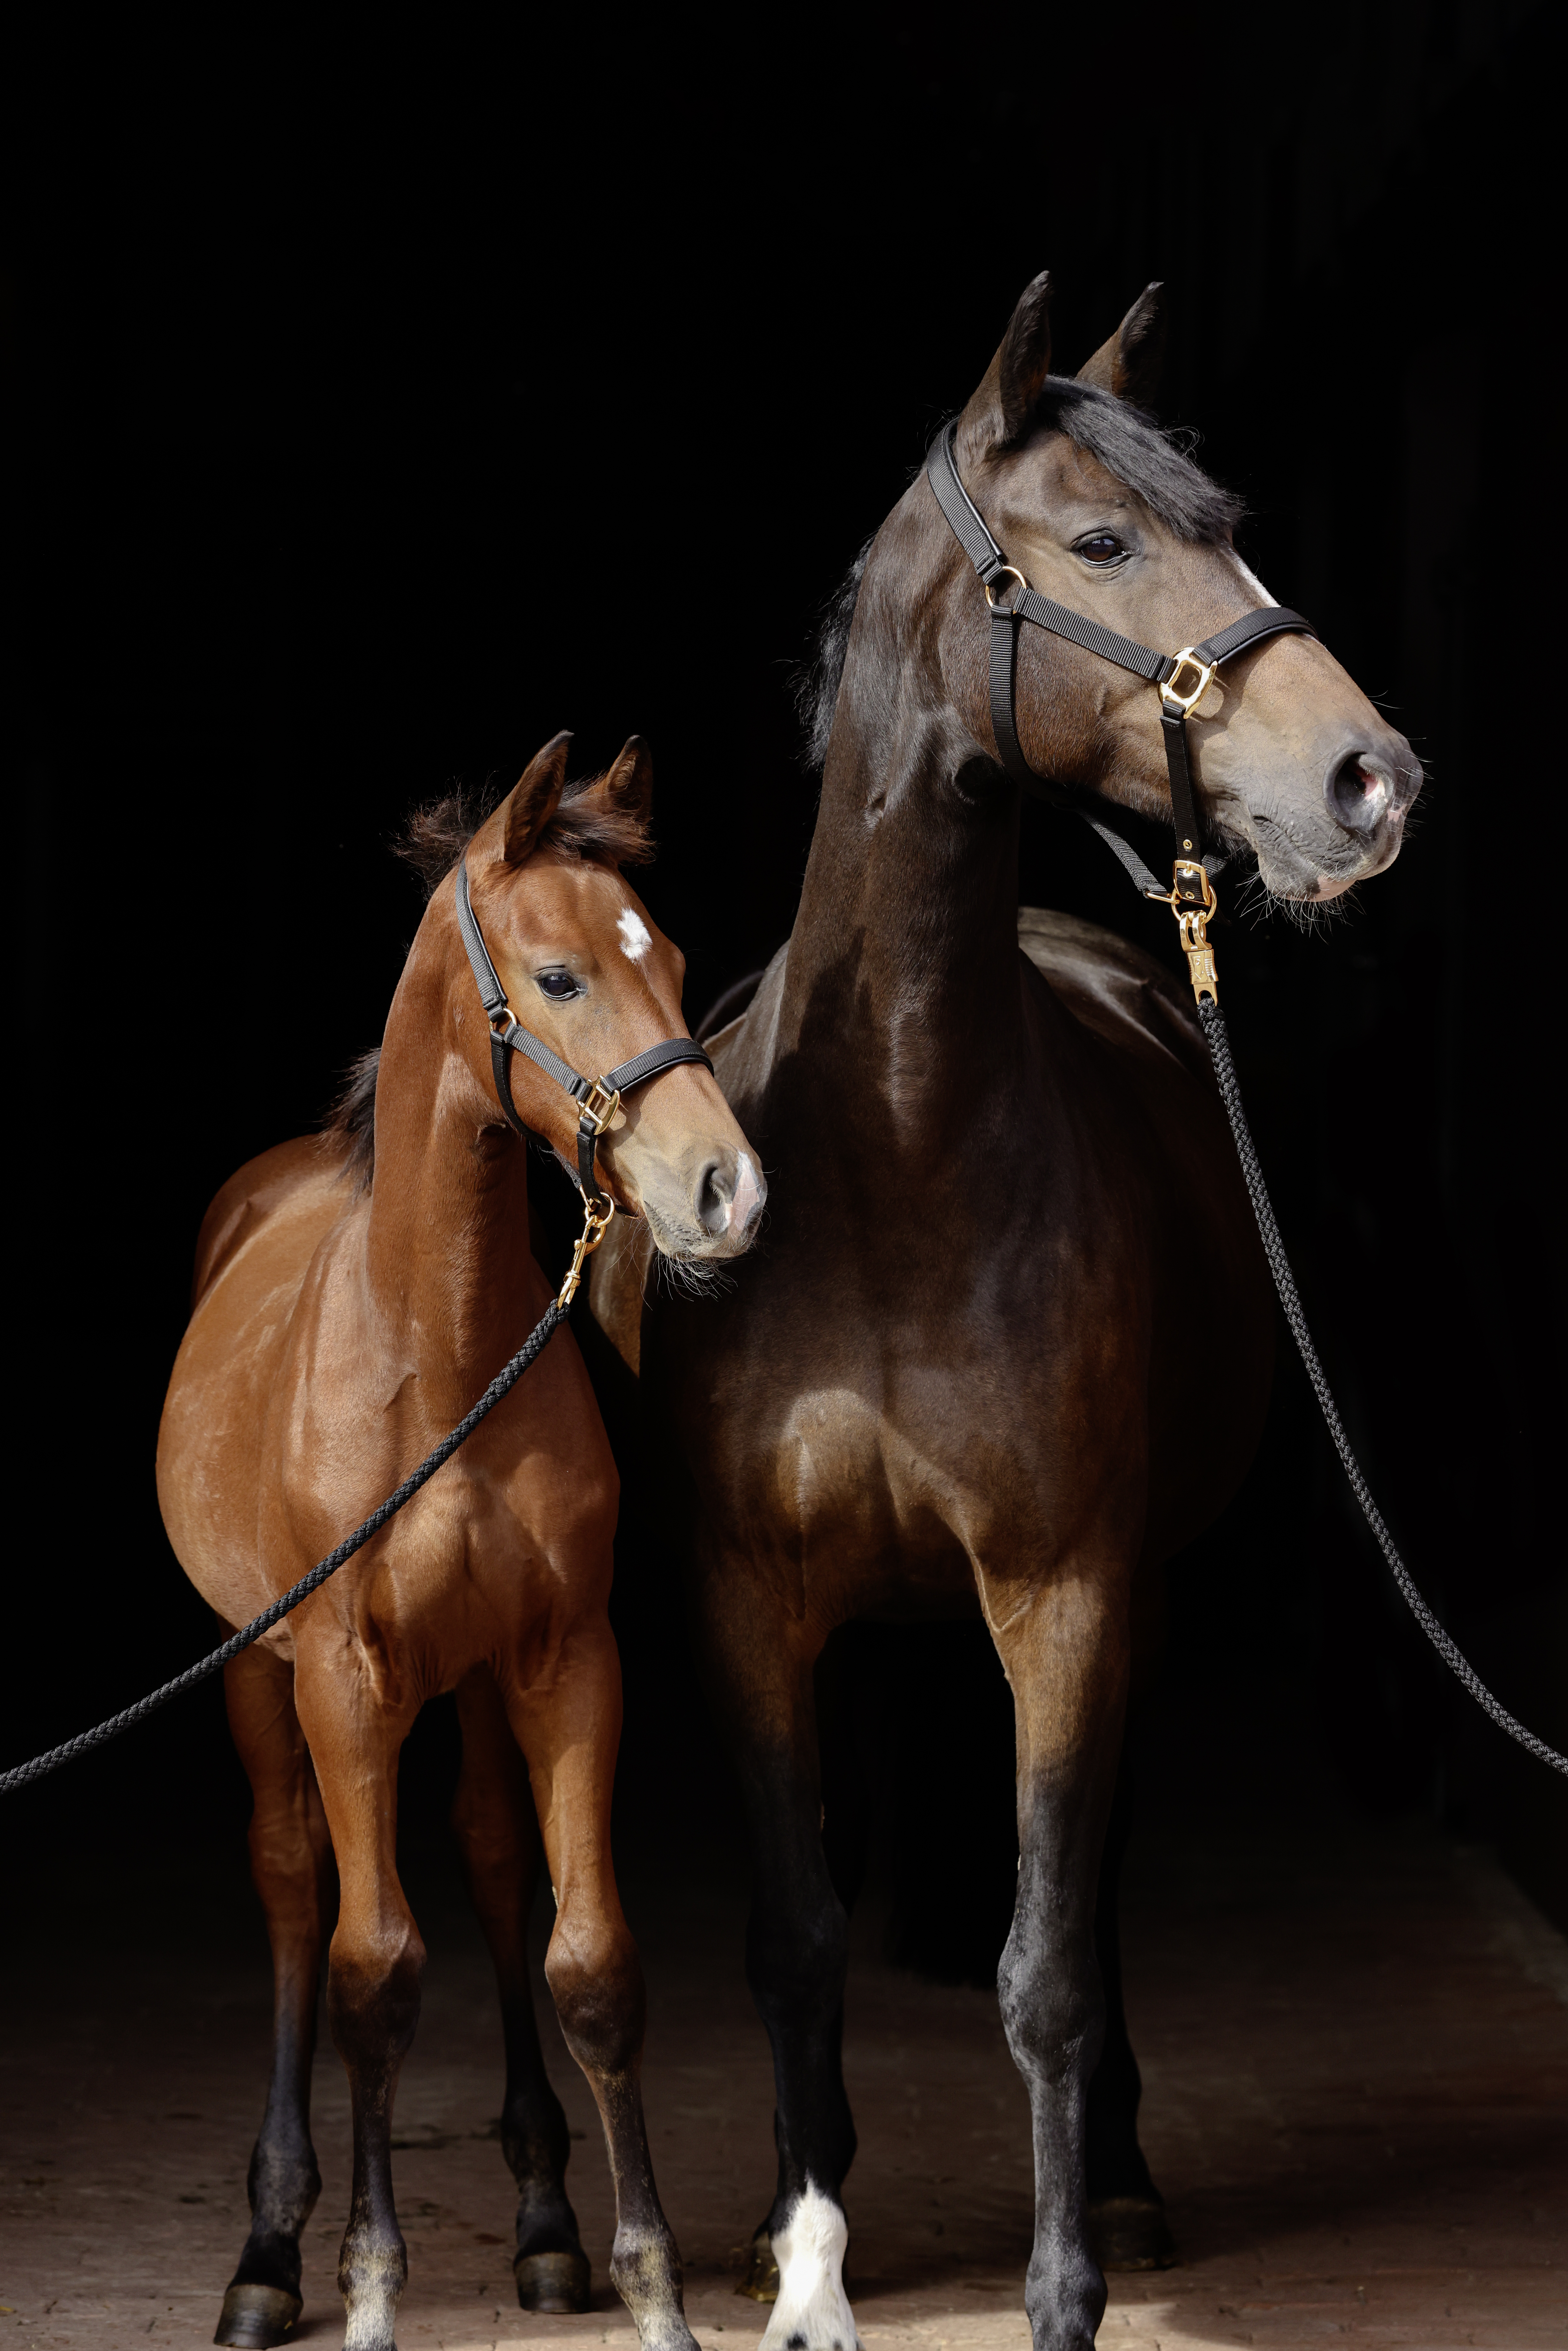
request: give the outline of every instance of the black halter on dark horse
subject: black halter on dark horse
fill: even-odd
[[[1005,2024],[1034,2108],[1038,2226],[1026,2296],[1039,2346],[1091,2343],[1104,2301],[1093,2245],[1139,2262],[1162,2259],[1164,2217],[1136,2141],[1137,2072],[1093,1958],[1097,1876],[1128,1701],[1164,1562],[1215,1517],[1251,1458],[1268,1395],[1273,1329],[1267,1266],[1192,1016],[1148,1010],[1118,943],[1040,915],[1020,956],[1017,886],[1020,794],[997,736],[988,601],[923,473],[883,526],[831,614],[816,710],[827,718],[822,799],[797,924],[741,1018],[705,1026],[723,1087],[770,1169],[768,1241],[732,1298],[641,1302],[633,1257],[612,1230],[594,1281],[594,1312],[644,1379],[643,1395],[689,1543],[692,1604],[711,1696],[738,1762],[758,1861],[747,1969],[775,2052],[779,2171],[753,2283],[775,2257],[784,2281],[764,2347],[849,2346],[841,2187],[855,2142],[838,2057],[847,1925],[824,1858],[811,1669],[833,1627],[855,1618],[980,1614],[1014,1695],[1020,1855],[1017,1908],[999,1977]],[[1151,655],[1152,669],[1118,670],[1072,632],[1019,627],[1009,677],[1021,761],[1114,813],[1172,822],[1160,664],[1271,606],[1229,544],[1234,508],[1134,405],[1158,307],[1146,296],[1078,383],[1051,376],[1048,286],[1037,279],[950,439],[954,467],[994,544],[1040,600]],[[1271,632],[1205,678],[1182,714],[1206,835],[1285,897],[1328,897],[1391,861],[1421,775],[1410,750],[1312,638]],[[1186,698],[1197,674],[1162,674]]]

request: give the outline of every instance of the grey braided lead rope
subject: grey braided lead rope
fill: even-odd
[[[1405,1600],[1435,1649],[1472,1697],[1497,1725],[1533,1755],[1558,1771],[1568,1776],[1568,1761],[1510,1714],[1483,1684],[1423,1598],[1398,1553],[1352,1450],[1310,1333],[1246,1120],[1223,1015],[1214,999],[1199,998],[1197,1008],[1266,1253],[1284,1311],[1349,1483]]]
[[[465,1417],[346,1540],[252,1622],[197,1664],[113,1718],[0,1776],[0,1794],[26,1784],[108,1741],[190,1687],[214,1674],[306,1600],[391,1520],[466,1440],[534,1362],[568,1312],[554,1300],[543,1318]]]

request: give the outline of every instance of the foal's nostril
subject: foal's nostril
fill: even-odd
[[[1393,780],[1384,765],[1364,753],[1351,754],[1331,770],[1324,789],[1332,815],[1347,830],[1360,833],[1372,832],[1396,806]]]
[[[712,1236],[727,1230],[736,1188],[736,1169],[733,1162],[716,1156],[702,1169],[696,1187],[696,1205],[698,1218],[704,1229]]]

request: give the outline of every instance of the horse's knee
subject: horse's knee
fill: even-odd
[[[1105,2007],[1101,1978],[1086,1921],[1075,1924],[1065,1912],[1044,1876],[1026,1857],[1013,1924],[998,1966],[998,1984],[1000,2011],[1010,2050],[1025,2075],[1055,2083],[1072,2076],[1086,2082],[1097,2063],[1103,2033]]]
[[[849,1953],[849,1917],[834,1891],[823,1867],[820,1883],[787,1889],[788,1899],[776,1900],[764,1891],[755,1904],[747,1929],[746,1957],[748,1981],[764,2020],[773,2011],[786,2011],[796,2022],[820,2013],[823,2022],[836,2014],[842,1999]]]
[[[558,1917],[545,1962],[546,1977],[565,2037],[580,2063],[591,2072],[616,2073],[634,2061],[643,2044],[645,2011],[644,1982],[636,1949],[624,1925],[600,1918],[571,1917],[563,1912]]]

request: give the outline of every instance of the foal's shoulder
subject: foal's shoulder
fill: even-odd
[[[1018,919],[1019,946],[1073,1016],[1111,1046],[1139,1058],[1176,1063],[1194,1076],[1208,1080],[1208,1053],[1193,1008],[1190,989],[1142,948],[1095,924],[1053,910],[1020,906]]]

